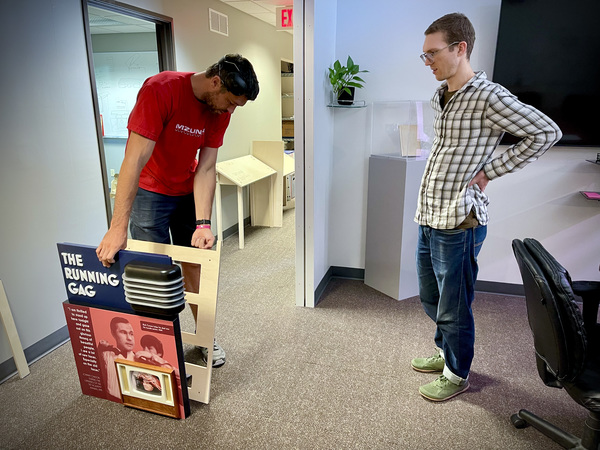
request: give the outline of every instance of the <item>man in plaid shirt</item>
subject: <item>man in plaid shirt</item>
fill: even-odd
[[[505,88],[488,80],[484,72],[474,72],[470,64],[470,56],[475,39],[475,31],[469,19],[459,12],[440,17],[425,32],[422,60],[431,70],[438,81],[443,81],[430,102],[437,115],[434,122],[435,137],[422,179],[415,221],[420,225],[416,258],[421,302],[428,316],[436,323],[435,340],[438,352],[430,358],[414,358],[411,363],[413,369],[422,372],[442,372],[436,380],[419,388],[420,394],[431,401],[444,401],[466,391],[469,386],[468,377],[474,351],[474,321],[471,308],[478,269],[477,258],[487,232],[488,215],[487,208],[489,201],[484,191],[489,181],[520,169],[540,156],[561,138],[562,133],[554,122],[538,110],[522,103]],[[495,157],[493,153],[505,131],[521,140]]]

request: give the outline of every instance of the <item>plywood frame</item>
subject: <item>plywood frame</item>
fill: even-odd
[[[277,175],[269,181],[265,180],[257,182],[250,186],[250,202],[252,225],[257,226],[278,227],[282,227],[283,209],[283,195],[284,191],[283,187],[284,165],[284,141],[252,141],[252,155],[256,158],[276,171]]]
[[[2,282],[0,279],[0,318],[3,324],[12,350],[14,361],[21,379],[28,375],[30,372],[28,365],[21,343],[10,308],[5,290]]]
[[[188,362],[185,362],[186,375],[191,376],[191,383],[188,387],[188,394],[190,399],[208,404],[210,399],[210,387],[212,372],[212,358],[216,319],[220,258],[222,242],[217,240],[216,250],[209,250],[128,239],[127,250],[168,255],[176,262],[195,264],[200,265],[201,269],[198,289],[198,293],[185,292],[186,302],[197,309],[195,333],[182,332],[182,341],[187,344],[204,347],[208,349],[207,359],[209,362],[206,367]]]

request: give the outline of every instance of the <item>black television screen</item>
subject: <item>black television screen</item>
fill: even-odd
[[[493,80],[507,88],[523,102],[535,106],[555,121],[564,133],[559,144],[573,146],[600,146],[600,56],[600,40],[598,32],[600,25],[600,0],[502,0],[494,69]],[[504,143],[515,142],[514,138],[505,135]]]

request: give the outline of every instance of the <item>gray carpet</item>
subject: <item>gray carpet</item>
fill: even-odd
[[[294,298],[294,211],[285,211],[283,229],[247,228],[245,250],[237,249],[237,235],[225,241],[222,256],[216,337],[227,353],[227,364],[214,371],[210,405],[191,402],[191,416],[185,420],[176,420],[128,408],[121,405],[81,394],[71,347],[69,342],[32,365],[30,375],[22,380],[16,376],[0,385],[0,449],[86,448],[269,449],[546,449],[559,447],[531,428],[519,430],[513,428],[508,417],[521,408],[528,408],[568,431],[580,435],[587,412],[561,390],[544,387],[536,372],[531,336],[527,323],[523,298],[479,293],[474,304],[477,341],[469,391],[445,403],[430,403],[419,396],[417,388],[436,377],[410,370],[410,358],[433,353],[433,327],[416,298],[398,302],[364,285],[361,281],[336,279],[330,282],[317,309],[296,308]],[[193,324],[189,310],[181,313],[183,329],[191,329]]]

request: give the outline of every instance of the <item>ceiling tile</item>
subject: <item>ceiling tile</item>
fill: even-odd
[[[230,3],[230,5],[250,15],[263,13],[268,12],[265,8],[254,2],[250,1],[242,1],[240,2]]]
[[[273,19],[275,18],[274,14],[275,14],[277,6],[269,2],[265,1],[256,1],[255,3],[259,4],[261,6],[270,12],[273,17]]]
[[[251,1],[247,0],[220,0],[221,2],[226,4],[243,12],[272,25],[272,26],[276,26],[276,21],[275,14],[277,6],[293,6],[293,0],[255,0]]]
[[[273,13],[267,12],[263,12],[265,13],[257,13],[253,14],[253,17],[257,18],[274,26],[276,26],[275,16]]]

